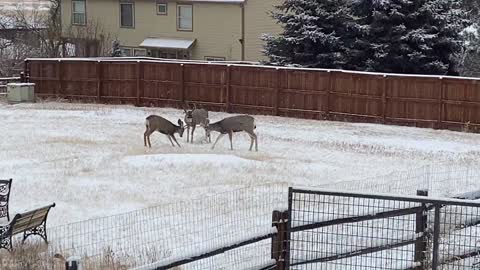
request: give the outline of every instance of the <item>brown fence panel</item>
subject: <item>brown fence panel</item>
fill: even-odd
[[[269,115],[273,114],[274,108],[274,101],[276,85],[276,69],[270,68],[251,67],[245,66],[232,66],[230,74],[230,98],[229,103],[234,112],[240,113],[261,114]]]
[[[480,131],[480,83],[476,80],[443,79],[444,96],[443,123],[445,128],[454,130],[475,131]]]
[[[187,103],[192,102],[199,104],[204,108],[215,111],[221,111],[225,110],[226,100],[226,70],[224,65],[209,65],[187,64],[184,67],[184,98]]]
[[[63,97],[71,99],[86,101],[93,101],[98,99],[97,86],[97,74],[98,64],[95,62],[82,62],[80,63],[72,61],[60,61],[59,66],[60,73],[59,80],[60,92]]]
[[[152,106],[163,107],[165,106],[178,107],[182,98],[181,82],[182,70],[182,66],[177,63],[164,63],[147,62],[143,63],[143,93],[141,97],[141,104],[145,106]]]
[[[389,123],[404,125],[433,128],[438,127],[440,114],[439,113],[440,109],[442,81],[437,77],[405,77],[393,76],[388,79],[389,84],[387,94],[388,106],[386,118]]]
[[[135,104],[137,98],[136,89],[137,79],[136,62],[103,62],[101,65],[101,83],[102,85],[100,95],[103,102],[114,104]]]
[[[371,122],[383,122],[383,108],[382,99],[384,85],[383,76],[375,75],[352,73],[335,72],[332,88],[330,94],[329,102],[331,119],[344,121]]]
[[[30,74],[30,81],[36,84],[36,88],[35,90],[37,95],[43,98],[62,95],[58,86],[58,78],[59,70],[58,61],[37,61],[33,62],[29,62]]]
[[[163,106],[180,107],[184,104],[194,102],[207,109],[241,113],[275,115],[300,118],[382,123],[480,132],[480,81],[474,79],[433,76],[423,76],[365,73],[238,65],[171,62],[145,60],[91,59],[87,60],[71,59],[32,59],[27,61],[26,70],[31,81],[36,83],[36,94],[41,97],[58,97],[108,103],[122,104],[126,103],[147,106]]]
[[[329,89],[329,73],[319,71],[313,72],[306,70],[296,70],[280,69],[277,76],[278,80],[279,93],[277,98],[279,115],[283,116],[292,117],[312,119],[323,119],[328,107],[327,93]]]

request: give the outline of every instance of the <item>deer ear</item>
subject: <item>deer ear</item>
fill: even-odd
[[[178,123],[182,128],[183,124],[183,123],[181,119],[178,119]]]

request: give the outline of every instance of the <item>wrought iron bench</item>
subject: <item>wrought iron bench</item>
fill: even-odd
[[[48,214],[51,208],[56,206],[54,202],[53,204],[32,210],[27,212],[15,215],[11,222],[0,226],[0,249],[4,248],[9,251],[13,251],[12,238],[13,236],[20,233],[23,233],[23,238],[22,243],[31,235],[38,235],[43,238],[46,243],[48,243],[47,239],[46,224]]]
[[[9,198],[11,189],[12,179],[8,179],[10,180],[0,180],[0,220],[7,218],[7,221],[10,221],[9,214]]]

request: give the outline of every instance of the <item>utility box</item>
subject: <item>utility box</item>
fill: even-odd
[[[10,83],[8,84],[7,85],[7,101],[10,103],[35,102],[34,88],[35,84],[33,83]]]

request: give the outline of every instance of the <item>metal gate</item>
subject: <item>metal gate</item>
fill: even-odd
[[[456,269],[480,269],[480,203],[461,200],[441,200],[418,196],[407,197],[343,192],[323,190],[317,191],[290,188],[286,246],[286,269]],[[427,195],[420,191],[418,195]]]

